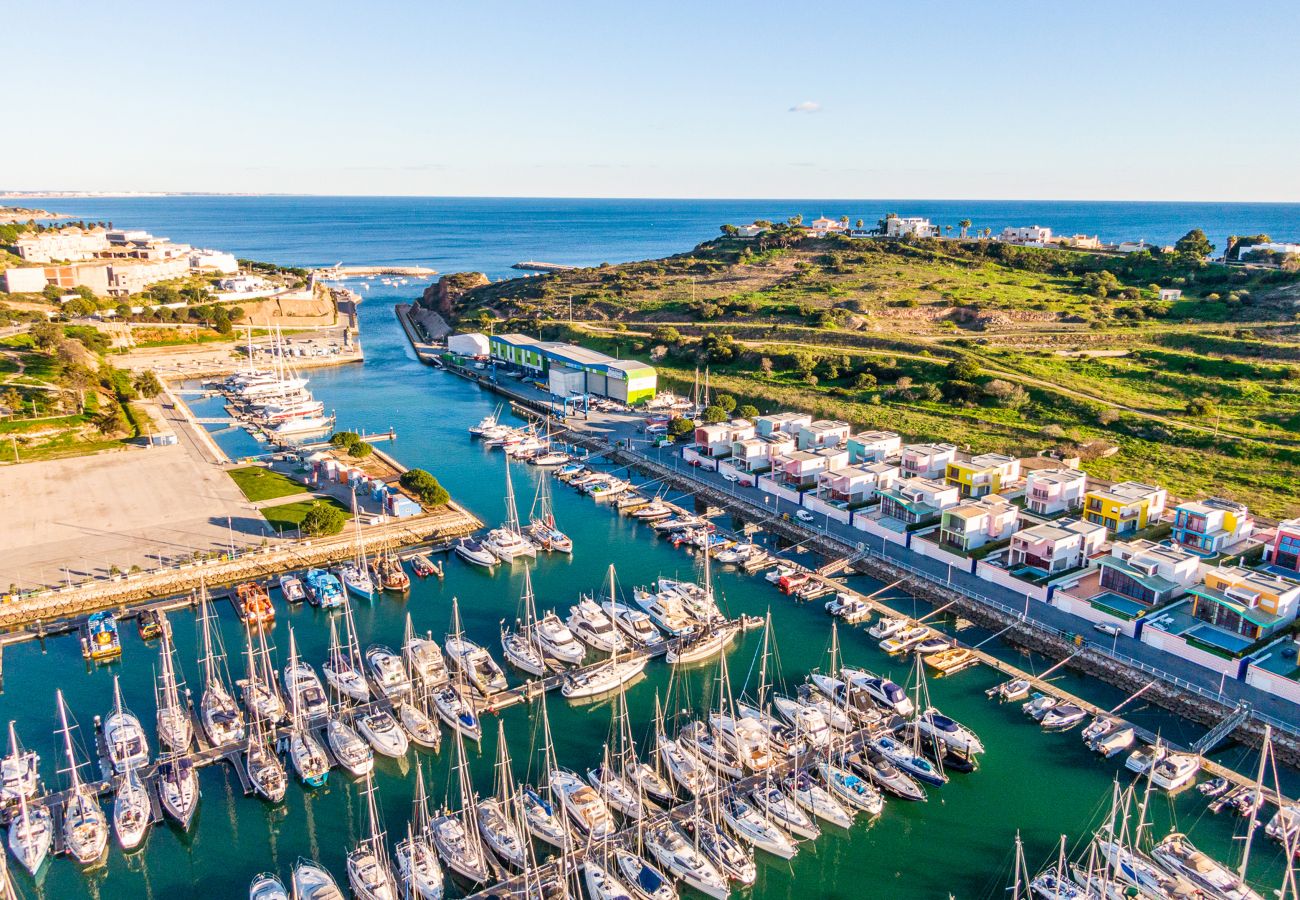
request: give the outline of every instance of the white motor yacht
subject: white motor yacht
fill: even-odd
[[[606,600],[601,607],[629,642],[638,647],[653,652],[663,648],[664,638],[647,613],[617,601]]]
[[[365,659],[375,686],[380,694],[391,702],[396,702],[404,699],[410,695],[412,686],[400,656],[388,647],[380,645],[372,645],[366,650]]]
[[[707,896],[722,900],[729,896],[730,891],[727,881],[709,859],[699,850],[687,841],[678,829],[669,823],[650,828],[644,835],[645,846],[659,863],[671,874]]]
[[[749,801],[737,794],[729,794],[721,800],[720,815],[734,833],[753,846],[783,859],[790,859],[798,853],[798,846],[788,835],[769,820]]]
[[[584,643],[598,651],[612,653],[626,649],[626,643],[610,618],[593,599],[584,596],[571,610],[566,623],[573,635]]]
[[[549,611],[537,621],[534,631],[534,635],[544,654],[548,657],[568,665],[575,665],[582,662],[586,654],[586,649],[575,637],[554,611]]]
[[[399,758],[405,755],[409,747],[409,739],[392,714],[386,710],[375,708],[359,714],[355,719],[356,730],[367,740],[376,753],[392,758]]]

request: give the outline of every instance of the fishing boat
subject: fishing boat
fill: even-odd
[[[136,619],[138,634],[142,640],[147,641],[157,638],[161,635],[165,622],[158,610],[150,608],[141,609]]]
[[[528,538],[538,546],[549,552],[571,553],[573,549],[573,542],[566,534],[558,529],[555,518],[549,478],[544,476],[538,479],[537,491],[530,516],[530,523],[527,529]],[[539,462],[539,457],[534,457],[529,463],[536,465],[550,465],[554,463]],[[548,458],[556,454],[544,454],[542,458]]]
[[[640,649],[655,652],[663,648],[665,642],[662,634],[653,623],[648,614],[625,604],[610,599],[602,602],[602,608],[627,640]]]
[[[440,646],[428,635],[422,637],[415,634],[412,622],[411,615],[407,612],[402,649],[403,660],[412,679],[428,690],[447,683],[449,678],[445,661]]]
[[[498,720],[498,757],[496,765],[496,789],[492,796],[480,799],[476,805],[475,814],[479,831],[487,846],[498,859],[519,870],[526,869],[528,856],[526,841],[516,821],[515,785],[511,771],[509,753],[504,731],[504,723]]]
[[[463,737],[456,731],[457,758],[456,765],[460,804],[458,813],[446,812],[431,821],[430,835],[439,856],[453,872],[472,885],[487,883],[493,877],[494,869],[482,844],[473,816],[473,810],[476,805],[466,766]]]
[[[120,847],[125,851],[133,850],[141,844],[152,821],[152,806],[149,794],[134,763],[129,763],[115,791],[112,814],[114,833]]]
[[[670,646],[664,659],[671,665],[678,664],[690,664],[713,658],[720,653],[736,638],[740,631],[740,625],[737,621],[706,626],[704,630],[676,639]]]
[[[103,861],[108,844],[109,830],[107,819],[99,804],[97,795],[93,789],[80,780],[80,764],[75,753],[63,694],[60,688],[56,693],[57,703],[65,754],[68,765],[69,786],[63,806],[62,833],[64,846],[78,864],[85,866],[96,865]]]
[[[281,593],[285,600],[290,603],[298,603],[306,599],[307,593],[304,583],[299,577],[290,573],[280,575],[278,581]]]
[[[306,860],[299,860],[293,870],[291,881],[294,900],[344,900],[344,895],[332,875],[322,866]]]
[[[308,601],[319,608],[332,609],[342,606],[345,600],[342,586],[336,576],[326,570],[313,568],[308,570],[304,577],[303,584]]]
[[[1191,783],[1195,778],[1201,766],[1201,759],[1198,755],[1190,753],[1170,752],[1149,771],[1151,785],[1172,793]]]
[[[418,577],[424,578],[432,576],[443,577],[443,570],[441,564],[433,561],[427,553],[416,553],[411,558],[412,569]]]
[[[560,807],[582,834],[596,840],[612,836],[616,830],[614,819],[604,799],[591,787],[575,774],[562,769],[555,769],[548,774],[549,782]]]
[[[11,720],[8,725],[9,752],[0,763],[0,807],[11,808],[16,805],[20,799],[33,799],[40,790],[39,754],[35,751],[22,749],[16,733],[15,723]]]
[[[520,602],[521,619],[517,619],[515,630],[506,628],[503,621],[501,629],[501,644],[506,661],[517,668],[532,675],[541,676],[545,674],[547,666],[540,643],[536,634],[536,617],[535,600],[532,588],[530,570],[526,566],[523,591]]]
[[[227,685],[227,675],[225,671],[225,655],[220,646],[220,636],[214,634],[210,604],[205,590],[201,586],[200,595],[200,619],[203,656],[200,662],[203,673],[203,689],[200,701],[200,721],[211,744],[221,746],[242,742],[246,734],[245,718]]]
[[[1150,855],[1155,862],[1171,874],[1185,878],[1208,896],[1217,900],[1262,900],[1262,896],[1250,888],[1239,875],[1196,848],[1184,834],[1175,832],[1168,835],[1151,848]]]
[[[1051,709],[1046,710],[1040,722],[1042,729],[1049,731],[1065,731],[1071,729],[1088,716],[1086,710],[1074,703],[1063,702],[1053,705]]]
[[[615,846],[613,853],[615,867],[632,893],[634,900],[676,900],[678,894],[673,882],[647,860],[628,850]]]
[[[379,816],[374,797],[375,791],[372,776],[367,772],[365,786],[362,791],[366,799],[369,824],[369,834],[359,842],[347,857],[346,865],[349,883],[355,896],[360,900],[398,900],[400,894],[389,863],[384,835],[379,823]]]
[[[122,651],[116,617],[110,611],[101,611],[90,615],[87,619],[85,627],[85,635],[82,639],[83,657],[96,662],[102,662],[114,659],[120,656]]]
[[[464,537],[457,542],[454,548],[454,553],[469,563],[483,568],[492,569],[500,561],[484,542],[468,537]]]
[[[156,770],[159,798],[163,811],[178,823],[183,830],[188,830],[198,806],[200,791],[196,771],[191,759],[186,756],[174,755],[163,758]]]
[[[722,797],[719,806],[720,817],[736,835],[755,847],[783,859],[793,858],[798,852],[798,846],[788,835],[769,820],[750,802],[738,794],[729,794]]]
[[[849,624],[855,624],[863,622],[870,618],[871,612],[871,605],[866,601],[858,596],[841,592],[836,594],[835,598],[825,604],[826,611],[831,615]]]
[[[54,830],[51,814],[47,808],[29,806],[27,797],[20,795],[16,812],[9,825],[7,839],[9,850],[30,875],[35,876],[47,858],[53,842]]]
[[[375,644],[366,649],[365,658],[373,685],[378,695],[392,702],[397,703],[409,697],[412,691],[412,686],[401,657],[395,652],[386,646]]]
[[[581,663],[585,657],[587,651],[584,645],[577,640],[569,629],[554,611],[548,611],[535,625],[533,633],[540,648],[545,656],[562,664],[573,665]]]
[[[576,638],[599,652],[613,653],[626,649],[626,643],[611,619],[594,599],[584,596],[571,610],[566,622],[567,627]]]
[[[505,495],[506,521],[501,527],[490,530],[483,542],[484,546],[496,557],[507,563],[511,563],[520,558],[536,558],[538,547],[525,537],[521,528],[516,507],[509,465],[505,467],[506,490]]]
[[[928,759],[914,749],[888,735],[880,735],[871,740],[870,746],[896,766],[911,776],[929,784],[941,786],[948,781],[948,777]]]
[[[410,578],[405,571],[400,559],[387,545],[376,556],[371,566],[372,580],[378,583],[383,590],[396,593],[407,593],[410,588]]]
[[[707,896],[722,900],[729,896],[730,890],[726,880],[709,859],[698,849],[687,841],[681,832],[671,824],[662,824],[647,829],[644,839],[645,846],[660,865],[673,875]]]
[[[287,787],[287,776],[282,763],[266,741],[260,723],[255,722],[249,730],[247,745],[245,749],[245,765],[246,771],[256,793],[269,802],[278,803],[284,798]]]
[[[308,726],[302,700],[304,692],[296,683],[290,690],[290,701],[288,751],[289,760],[296,774],[303,783],[312,787],[321,787],[327,782],[330,767],[330,762],[323,748]],[[289,661],[286,671],[298,672],[300,664],[292,630],[290,630],[290,642]],[[320,700],[327,703],[317,681],[316,689],[320,692]]]
[[[868,748],[854,753],[849,756],[850,765],[859,773],[886,791],[902,799],[913,801],[924,801],[928,798],[923,787],[909,775],[894,765],[887,757],[875,750]]]
[[[336,714],[331,716],[326,725],[326,740],[335,757],[344,768],[355,777],[367,776],[374,768],[374,755],[371,745],[346,721],[344,710],[339,710]]]
[[[472,704],[466,700],[458,686],[449,684],[435,690],[431,695],[438,716],[450,727],[458,733],[469,739],[477,741],[481,739],[482,733],[480,719]]]
[[[409,748],[409,739],[398,723],[393,714],[384,709],[373,707],[356,714],[353,723],[356,729],[367,741],[376,753],[391,758],[399,758],[405,755]]]
[[[275,874],[264,873],[254,877],[249,890],[249,900],[289,900],[289,895],[282,881]]]
[[[485,696],[505,690],[508,686],[505,676],[499,665],[484,648],[464,636],[461,624],[458,600],[453,597],[453,631],[447,636],[444,644],[450,666],[456,670],[465,683],[472,686]]]
[[[109,760],[117,774],[124,774],[130,769],[145,766],[149,761],[149,748],[144,730],[138,718],[123,706],[119,676],[114,675],[114,705],[112,711],[103,719],[102,731]]]
[[[814,820],[797,804],[769,779],[753,789],[750,794],[756,805],[778,826],[794,835],[808,839],[815,839],[820,836],[820,829]]]
[[[883,797],[877,789],[865,780],[844,768],[822,760],[817,765],[817,771],[833,795],[851,808],[865,812],[870,816],[879,816],[883,810]]]
[[[259,582],[246,582],[236,586],[235,593],[236,607],[240,617],[247,626],[258,628],[266,627],[274,622],[275,614],[274,606],[266,589]]]
[[[254,719],[273,725],[279,724],[287,715],[287,709],[275,683],[273,667],[270,658],[265,631],[258,631],[259,649],[255,651],[252,642],[252,627],[246,627],[246,677],[237,684],[242,690],[244,705]]]
[[[440,900],[444,893],[444,873],[430,836],[431,822],[425,792],[422,767],[417,766],[417,783],[412,818],[407,827],[407,838],[396,845],[394,854],[398,867],[398,877],[406,900]]]
[[[345,597],[343,601],[345,641],[340,643],[336,622],[332,617],[330,621],[330,646],[327,660],[322,664],[322,670],[329,685],[335,692],[358,702],[366,702],[370,697],[370,691],[364,672],[351,606]]]

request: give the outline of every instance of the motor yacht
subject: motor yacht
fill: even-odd
[[[788,835],[769,820],[749,801],[738,794],[728,794],[722,798],[719,811],[722,818],[735,834],[753,846],[783,859],[790,859],[798,853],[798,846]]]

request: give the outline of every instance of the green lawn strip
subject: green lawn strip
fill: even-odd
[[[298,501],[274,506],[263,507],[261,511],[268,522],[278,533],[295,530],[299,528],[303,519],[315,503],[326,503],[334,506],[347,514],[347,518],[351,518],[350,513],[345,506],[332,498],[323,498]]]
[[[301,493],[310,489],[304,484],[269,469],[257,466],[249,466],[242,468],[230,470],[229,474],[239,487],[249,501],[257,502]]]

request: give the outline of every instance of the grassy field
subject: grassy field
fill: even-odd
[[[308,489],[306,485],[284,475],[259,466],[250,466],[242,468],[230,470],[229,474],[250,502],[256,502],[303,493]]]
[[[1228,268],[1170,254],[1121,257],[959,242],[813,241],[752,251],[724,239],[675,257],[501,282],[473,290],[458,301],[462,323],[495,319],[492,329],[581,342],[621,356],[647,359],[659,369],[663,386],[689,392],[697,370],[709,369],[711,386],[761,410],[800,409],[865,427],[897,430],[907,440],[947,440],[972,450],[1031,454],[1051,448],[1072,450],[1098,477],[1156,481],[1177,496],[1224,496],[1241,500],[1267,518],[1300,515],[1300,361],[1300,275],[1272,270]],[[1162,286],[1183,290],[1177,301],[1159,301]],[[566,324],[571,294],[575,323]]]
[[[347,514],[347,519],[351,518],[350,513],[345,506],[332,498],[305,500],[271,506],[263,507],[261,511],[268,522],[278,533],[284,533],[298,529],[307,513],[316,503],[326,503],[335,507]]]

